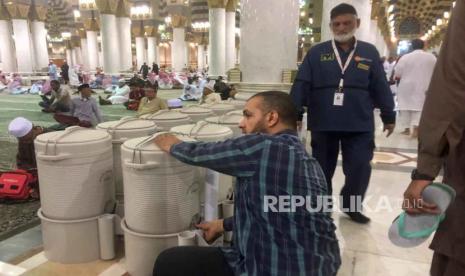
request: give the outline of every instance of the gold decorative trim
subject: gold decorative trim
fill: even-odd
[[[118,4],[118,0],[96,0],[96,3],[97,7],[101,14],[115,14],[117,9]]]
[[[226,12],[235,12],[237,7],[238,1],[239,0],[229,0],[226,5],[225,10],[226,8]]]
[[[10,2],[5,5],[5,6],[11,16],[11,19],[28,19],[29,12],[30,6],[25,4],[21,4]]]
[[[208,0],[208,7],[211,8],[225,8],[228,1],[229,0]]]

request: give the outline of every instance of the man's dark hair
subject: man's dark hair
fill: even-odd
[[[158,82],[156,81],[153,83],[152,83],[149,81],[145,81],[143,87],[144,88],[149,88],[155,90],[156,93],[158,89]]]
[[[412,50],[416,50],[423,49],[425,45],[424,41],[420,39],[415,39],[411,41],[411,46]]]
[[[80,91],[84,89],[85,88],[90,88],[89,84],[83,84],[78,87],[78,91]]]
[[[357,12],[355,8],[351,5],[346,3],[341,3],[333,8],[330,13],[330,18],[331,20],[338,16],[347,14],[351,14],[357,16]]]
[[[285,124],[296,130],[297,126],[298,112],[289,94],[281,91],[264,91],[266,92],[261,92],[254,95],[249,100],[253,98],[260,97],[262,100],[261,110],[265,113],[275,110],[278,113],[280,120]]]
[[[60,82],[57,80],[51,80],[50,84],[55,84],[60,85]]]

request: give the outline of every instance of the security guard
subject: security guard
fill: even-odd
[[[346,177],[344,186],[341,192],[343,211],[354,221],[360,223],[367,223],[371,220],[361,213],[360,208],[352,209],[358,200],[362,201],[367,189],[371,173],[370,161],[373,157],[374,143],[374,108],[379,108],[381,112],[381,118],[384,124],[384,131],[388,130],[387,137],[394,131],[395,122],[394,101],[380,59],[379,53],[373,45],[356,39],[354,35],[356,30],[361,25],[354,7],[348,4],[343,3],[332,9],[330,27],[333,33],[334,39],[319,44],[311,48],[304,60],[300,68],[292,88],[291,94],[297,107],[308,106],[308,127],[311,131],[312,137],[312,154],[319,162],[325,174],[327,180],[329,193],[332,194],[332,179],[337,163],[339,151],[341,146],[343,161],[343,171]]]

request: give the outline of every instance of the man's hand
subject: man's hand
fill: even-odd
[[[195,226],[200,229],[204,231],[204,237],[207,242],[211,242],[213,241],[220,236],[224,232],[223,223],[223,219],[219,219],[221,220],[215,220],[207,222],[203,222]]]
[[[388,131],[386,137],[388,137],[393,133],[395,126],[395,124],[384,124],[383,132],[387,131],[386,130]]]
[[[422,198],[421,194],[426,187],[431,183],[431,181],[425,180],[413,180],[407,189],[404,193],[403,209],[410,214],[420,214],[424,213],[431,214],[439,214],[440,211],[435,204],[424,202]]]
[[[164,151],[169,153],[170,151],[171,146],[172,146],[181,142],[183,142],[175,136],[175,135],[167,133],[164,134],[161,134],[157,136],[154,140],[155,144],[161,149]]]
[[[297,131],[300,132],[302,128],[302,121],[297,121]]]

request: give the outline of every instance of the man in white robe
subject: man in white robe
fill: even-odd
[[[410,135],[415,139],[418,135],[418,126],[425,98],[436,62],[436,57],[432,54],[424,51],[424,42],[419,39],[412,40],[412,52],[401,57],[395,68],[395,75],[396,79],[401,79],[397,91],[398,109],[400,112],[400,117],[405,129],[401,134]]]

